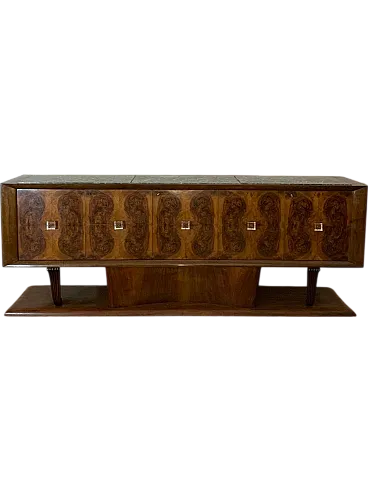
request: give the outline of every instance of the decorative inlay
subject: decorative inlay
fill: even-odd
[[[89,219],[90,227],[89,231],[91,250],[92,254],[98,257],[103,257],[112,252],[114,245],[114,239],[111,233],[109,221],[111,217],[114,207],[113,199],[109,194],[101,192],[96,192],[91,195],[89,209]]]
[[[323,210],[324,214],[332,225],[325,225],[324,230],[322,244],[322,252],[332,260],[347,260],[348,244],[348,230],[347,226],[348,222],[347,203],[346,198],[339,195],[329,197],[325,202]]]
[[[263,194],[258,201],[258,208],[262,216],[265,220],[267,224],[264,232],[257,242],[257,249],[260,254],[265,257],[271,257],[277,254],[279,249],[281,229],[280,231],[281,216],[280,198],[278,194],[270,192],[269,193]]]
[[[176,226],[176,221],[181,208],[181,203],[179,199],[176,195],[169,193],[165,193],[160,196],[157,211],[157,244],[159,253],[166,256],[171,256],[179,252],[181,245],[181,240],[178,234]]]
[[[145,194],[138,192],[133,192],[126,197],[124,207],[127,214],[131,221],[125,241],[125,248],[129,254],[135,257],[142,257],[147,253],[149,244],[149,211],[147,198]]]
[[[60,235],[58,241],[58,247],[62,253],[75,259],[82,258],[84,254],[83,225],[83,205],[81,196],[78,192],[72,191],[62,194],[58,201],[58,209],[60,217]]]
[[[305,196],[301,196],[292,199],[292,200],[288,222],[287,232],[288,240],[288,251],[294,256],[301,256],[306,254],[311,251],[311,247],[312,243],[308,227],[308,223],[313,213],[313,204],[311,200]]]
[[[32,259],[43,253],[46,247],[46,243],[41,225],[41,221],[45,208],[45,204],[41,195],[32,192],[27,194],[22,191],[19,213],[20,217],[19,224],[20,246],[22,251],[21,256],[22,259]]]
[[[234,254],[244,251],[245,247],[245,238],[244,233],[241,227],[241,223],[246,211],[246,204],[244,199],[240,196],[235,194],[227,195],[224,201],[222,213],[222,239],[223,249],[225,253]]]
[[[194,254],[200,257],[207,257],[213,252],[214,244],[214,211],[212,198],[210,194],[204,192],[196,195],[191,199],[190,206],[190,210],[198,222],[199,226],[192,243],[192,250]]]

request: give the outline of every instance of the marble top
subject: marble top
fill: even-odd
[[[313,187],[349,187],[353,188],[366,186],[365,184],[344,177],[326,176],[284,176],[228,175],[23,175],[9,180],[2,184],[26,186],[24,185],[28,185],[32,186],[39,185],[43,187],[49,185],[54,187],[71,185],[76,186],[81,185],[85,186],[112,185],[129,185],[129,187],[140,186],[160,185],[169,186],[199,186],[203,185],[210,186],[231,186],[244,188],[248,185],[252,187],[267,187],[271,186],[292,187],[298,186]]]

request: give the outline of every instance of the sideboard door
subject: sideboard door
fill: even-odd
[[[84,202],[82,191],[56,190],[19,189],[17,194],[18,232],[19,260],[76,260],[85,258]]]
[[[324,191],[320,193],[319,204],[319,218],[323,229],[318,235],[318,255],[321,260],[344,261],[348,261],[352,214],[352,192],[338,192]]]
[[[153,255],[155,259],[185,259],[185,242],[187,230],[182,230],[182,225],[185,219],[185,205],[184,192],[176,190],[171,191],[153,191]]]
[[[219,258],[224,259],[245,259],[249,257],[248,239],[246,229],[246,217],[249,209],[248,198],[248,193],[244,191],[223,190],[218,192],[219,233],[218,236]]]
[[[283,193],[276,191],[252,191],[248,193],[248,210],[246,216],[246,234],[247,248],[249,252],[248,259],[281,260],[283,255],[284,239],[282,232],[283,228]]]
[[[185,216],[189,221],[189,229],[182,231],[185,238],[185,256],[189,259],[209,259],[217,257],[218,249],[218,191],[198,190],[200,191],[184,191],[183,198],[185,212]]]
[[[285,237],[284,260],[318,260],[318,244],[320,232],[316,230],[319,222],[319,201],[320,193],[316,192],[293,191],[284,193],[285,226]]]
[[[152,254],[152,191],[124,190],[92,190],[87,192],[86,205],[87,213],[87,235],[86,246],[88,259],[104,260],[109,259],[149,259]]]

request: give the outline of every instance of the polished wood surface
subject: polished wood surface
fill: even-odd
[[[16,189],[3,185],[1,187],[1,218],[2,240],[2,260],[3,266],[14,264],[18,259],[18,247],[17,224],[17,216],[16,199],[17,201]]]
[[[319,216],[318,221],[323,222],[323,232],[318,234],[319,239],[318,244],[318,257],[322,260],[348,260],[349,254],[349,247],[351,230],[353,197],[352,193],[344,192],[336,192],[327,191],[319,193]]]
[[[158,261],[153,267],[159,267],[162,261],[200,261],[197,265],[213,261],[241,261],[252,267],[299,267],[364,267],[367,186],[362,184],[356,189],[357,180],[344,191],[338,189],[342,181],[323,177],[316,179],[275,179],[275,185],[287,184],[287,190],[264,188],[262,182],[270,184],[270,179],[236,179],[240,186],[235,186],[234,181],[216,176],[200,176],[196,178],[162,176],[132,179],[118,185],[126,189],[89,188],[72,188],[75,183],[87,184],[88,179],[76,177],[76,181],[65,179],[70,185],[69,189],[46,189],[47,178],[39,189],[17,189],[17,210],[12,203],[3,206],[2,244],[8,243],[8,255],[3,251],[4,263],[7,267],[36,264],[41,267],[66,266],[83,267],[115,265],[114,261],[123,260],[126,265],[139,265],[139,261]],[[190,185],[190,183],[208,186],[212,183],[212,189],[205,188],[179,189],[179,185]],[[151,190],[125,188],[127,184],[150,184]],[[14,188],[3,184],[3,197],[14,195]],[[173,182],[172,189],[154,189],[154,184],[165,184]],[[58,224],[53,231],[45,227],[48,220]],[[49,182],[64,182],[63,176],[54,176]],[[257,188],[242,189],[246,183],[261,186]],[[233,190],[220,188],[233,182]],[[324,228],[319,232],[314,228],[319,223]],[[11,237],[17,231],[17,245]],[[96,184],[100,178],[91,177],[91,182]],[[5,214],[12,223],[6,225]],[[317,188],[326,182],[323,191]],[[303,182],[304,189],[297,188]],[[28,180],[33,183],[37,176]],[[112,182],[111,175],[106,181]]]
[[[308,268],[307,277],[307,286],[306,305],[309,306],[313,306],[315,302],[316,293],[317,289],[317,283],[318,275],[320,271],[320,268]]]
[[[353,192],[352,218],[349,251],[349,260],[358,266],[363,266],[364,262],[365,237],[366,229],[366,218],[367,188],[365,187]]]
[[[16,261],[8,266],[21,267],[29,266],[36,267],[58,266],[63,267],[93,267],[126,266],[145,266],[149,267],[166,266],[179,266],[183,267],[196,265],[209,266],[232,266],[241,267],[245,266],[264,267],[315,267],[338,268],[360,268],[364,265],[346,261],[323,261],[319,260],[315,261],[293,260],[286,261],[282,260],[278,261],[270,260],[246,260],[220,259],[214,258],[209,260],[201,259],[192,260],[183,258],[185,259],[161,259],[139,260],[134,259],[116,260],[48,260],[41,261],[37,260],[33,260],[31,265],[29,261]]]
[[[156,304],[122,308],[108,308],[108,294],[106,286],[62,286],[63,305],[59,307],[54,307],[49,286],[31,286],[21,296],[8,310],[5,315],[10,316],[136,316],[146,315],[175,316],[203,316],[207,315],[216,316],[303,316],[311,317],[320,316],[341,316],[348,317],[355,316],[354,312],[340,299],[332,289],[326,288],[317,288],[315,305],[311,307],[305,306],[305,299],[306,289],[302,287],[274,287],[260,286],[258,291],[257,306],[249,309],[235,308],[230,307],[198,304],[185,305],[176,303]]]
[[[186,268],[178,267],[162,267],[158,268],[136,267],[106,267],[109,302],[109,307],[124,307],[143,304],[174,302],[186,304],[197,303],[214,304],[238,307],[252,307],[255,303],[260,273],[260,268],[250,267],[228,267],[195,266]]]
[[[51,286],[51,293],[53,301],[55,306],[61,306],[62,304],[61,288],[60,273],[60,268],[56,267],[48,267],[47,270],[49,275]]]
[[[83,192],[74,190],[70,191],[64,190],[41,190],[18,190],[17,194],[19,259],[28,261],[39,260],[71,259],[80,260],[85,258],[85,225]],[[48,229],[49,225],[56,228]]]
[[[85,202],[87,230],[86,235],[86,260],[119,259],[149,259],[152,255],[152,193],[145,191],[104,190],[104,191],[92,190],[86,192]]]
[[[285,208],[284,212],[285,222],[285,248],[284,259],[289,260],[314,260],[318,259],[318,236],[314,229],[314,224],[319,221],[319,208],[318,204],[319,200],[319,193],[315,191],[296,191],[285,193]]]

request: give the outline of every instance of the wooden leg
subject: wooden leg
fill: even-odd
[[[313,306],[315,302],[316,291],[318,274],[320,272],[320,268],[308,268],[307,281],[307,292],[306,305],[309,306]]]
[[[47,270],[49,274],[51,285],[51,290],[53,301],[54,302],[55,306],[61,306],[62,304],[61,292],[60,275],[60,268],[58,267],[48,267]]]

